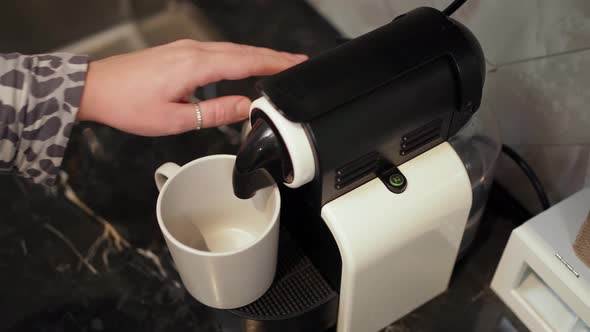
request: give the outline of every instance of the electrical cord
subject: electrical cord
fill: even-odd
[[[450,16],[464,4],[467,0],[454,0],[448,7],[443,10],[444,11],[442,12],[448,16]]]
[[[538,196],[543,209],[544,211],[550,207],[550,202],[546,193],[537,175],[526,161],[516,152],[511,148],[506,145],[502,145],[502,152],[512,159],[526,175]]]

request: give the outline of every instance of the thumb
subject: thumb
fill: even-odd
[[[222,126],[243,120],[248,117],[251,100],[244,96],[239,96],[226,96],[202,101],[198,103],[202,118],[202,128],[206,128]],[[197,115],[194,104],[179,103],[174,106],[179,116],[182,120],[179,128],[181,132],[193,130],[197,128]]]

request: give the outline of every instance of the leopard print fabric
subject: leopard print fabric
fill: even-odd
[[[0,54],[0,172],[11,172],[30,179],[34,182],[50,186],[56,184],[56,179],[79,107],[87,71],[88,57],[62,53],[34,55],[23,55],[16,53],[10,54]]]

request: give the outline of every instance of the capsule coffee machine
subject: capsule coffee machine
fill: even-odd
[[[283,200],[278,268],[274,284],[264,296],[246,307],[220,312],[222,325],[229,331],[320,331],[331,329],[340,332],[378,331],[444,291],[448,285],[472,202],[470,181],[463,162],[448,140],[466,124],[480,105],[485,73],[484,57],[479,43],[467,28],[434,8],[418,8],[373,31],[288,70],[260,81],[258,87],[262,96],[253,103],[250,116],[252,127],[238,154],[234,170],[234,191],[239,198],[250,198],[256,190],[267,185],[268,173],[282,185]]]

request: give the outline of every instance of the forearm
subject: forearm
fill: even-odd
[[[0,54],[0,171],[14,172],[22,176],[30,178],[35,182],[50,185],[54,184],[70,135],[72,127],[76,120],[87,71],[87,57],[61,53],[27,56],[14,53],[12,54]]]

